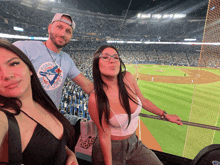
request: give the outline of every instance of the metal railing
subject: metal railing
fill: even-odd
[[[188,125],[198,127],[209,129],[220,131],[220,127],[213,126],[204,124],[194,123],[196,122],[181,121],[184,125]],[[163,119],[159,117],[161,116],[157,116],[145,114],[140,113],[139,116],[144,117],[155,119],[159,120],[168,121],[167,119]]]

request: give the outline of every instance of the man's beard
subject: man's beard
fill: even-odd
[[[65,45],[60,45],[56,43],[55,38],[57,37],[53,37],[55,36],[51,33],[50,34],[50,39],[53,43],[58,49],[65,47],[70,41],[64,44]],[[64,41],[66,41],[65,38]]]

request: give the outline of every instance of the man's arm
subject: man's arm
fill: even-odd
[[[82,88],[82,90],[86,92],[89,96],[90,94],[94,89],[94,86],[92,82],[85,77],[85,76],[80,73],[79,75],[72,79],[72,81],[73,81]]]

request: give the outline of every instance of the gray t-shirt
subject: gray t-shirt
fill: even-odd
[[[75,64],[71,58],[67,53],[61,51],[59,54],[54,52],[49,49],[40,41],[18,41],[14,43],[12,43],[24,52],[28,57],[32,63],[38,76],[42,86],[53,101],[58,109],[62,92],[62,91],[66,77],[70,79],[72,79],[79,75],[80,73]],[[54,63],[53,58],[57,64],[57,65]],[[50,54],[48,52],[49,50]]]

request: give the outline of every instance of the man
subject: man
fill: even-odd
[[[48,40],[44,42],[38,41],[18,41],[13,44],[21,49],[29,58],[34,66],[40,81],[42,85],[48,94],[55,104],[58,109],[61,97],[62,91],[66,77],[67,77],[73,81],[78,85],[89,95],[93,90],[93,83],[83,76],[77,68],[75,64],[71,58],[68,54],[62,51],[62,48],[66,46],[70,41],[73,34],[73,30],[75,29],[75,24],[70,15],[62,13],[57,13],[52,20],[48,27],[49,36]],[[74,126],[79,119],[79,118],[75,116],[65,115],[67,119],[71,122]]]

